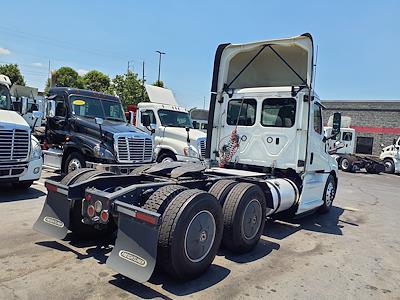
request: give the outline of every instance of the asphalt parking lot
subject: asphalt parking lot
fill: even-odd
[[[21,193],[8,186],[0,186],[0,299],[113,299],[150,298],[172,299],[182,297],[209,299],[255,298],[290,299],[400,299],[400,223],[399,214],[400,176],[390,175],[351,174],[341,172],[339,190],[332,209],[328,215],[314,214],[299,220],[289,221],[268,221],[262,240],[254,251],[246,255],[234,256],[221,250],[208,272],[196,280],[185,282],[175,282],[158,271],[148,283],[139,284],[114,272],[104,264],[112,248],[112,240],[97,244],[90,242],[76,242],[70,235],[63,241],[53,239],[32,230],[32,225],[40,213],[45,196],[44,179],[33,185],[28,191]],[[51,173],[44,172],[44,178],[49,177]]]

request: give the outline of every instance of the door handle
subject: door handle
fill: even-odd
[[[312,151],[310,158],[310,166],[313,162],[314,154]]]

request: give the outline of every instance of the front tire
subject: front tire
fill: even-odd
[[[176,156],[171,152],[172,153],[166,152],[158,156],[157,161],[159,163],[164,162],[162,163],[168,162],[172,162],[177,160]]]
[[[353,166],[351,160],[347,157],[343,157],[341,160],[340,165],[342,170],[346,172],[351,172],[353,170]]]
[[[321,207],[317,210],[321,213],[328,213],[331,208],[336,194],[337,186],[334,176],[330,174],[328,177],[324,190],[323,199],[323,203]]]
[[[395,168],[395,166],[393,160],[389,158],[385,158],[383,162],[385,166],[385,172],[390,174],[394,174]]]
[[[73,152],[69,154],[65,162],[65,165],[64,170],[67,174],[76,170],[87,167],[86,166],[86,160],[84,156],[79,152]]]

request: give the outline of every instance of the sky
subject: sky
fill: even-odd
[[[126,72],[129,63],[135,72],[142,74],[142,61],[145,61],[145,74],[147,82],[152,83],[157,80],[158,66],[158,50],[165,52],[161,65],[161,79],[174,93],[179,104],[190,108],[207,106],[209,100],[214,56],[217,46],[222,43],[241,43],[299,35],[306,32],[311,33],[318,50],[316,84],[315,88],[321,99],[400,99],[400,19],[398,15],[400,8],[400,1],[322,1],[250,1],[211,1],[207,0],[199,1],[111,1],[95,0],[79,1],[75,0],[63,1],[46,0],[36,1],[25,1],[13,0],[2,3],[0,30],[0,63],[18,63],[27,84],[43,90],[48,76],[49,64],[51,69],[69,65],[82,74],[95,68],[111,77]]]

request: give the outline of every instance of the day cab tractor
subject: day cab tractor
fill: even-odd
[[[366,155],[355,153],[356,130],[350,127],[351,118],[346,117],[342,117],[342,121],[341,124],[346,124],[349,126],[342,126],[336,140],[329,140],[327,144],[328,152],[337,160],[339,169],[340,169],[346,172],[355,172],[362,169],[365,169],[367,173],[374,174],[378,174],[385,171],[385,165],[378,159],[370,155]],[[326,134],[330,135],[333,128],[328,126],[324,128]]]
[[[130,174],[117,176],[109,173],[85,168],[70,173],[60,182],[50,180],[46,182],[48,193],[42,212],[33,227],[40,232],[59,238],[64,238],[69,230],[75,235],[85,239],[103,237],[117,229],[117,236],[114,247],[107,261],[107,265],[114,270],[138,282],[149,280],[157,264],[174,278],[186,280],[198,276],[206,270],[213,261],[221,244],[229,251],[236,253],[249,252],[256,246],[263,232],[266,218],[279,214],[298,217],[314,211],[326,214],[332,206],[338,183],[336,162],[325,150],[326,141],[336,137],[340,128],[340,114],[335,114],[335,123],[330,137],[324,136],[321,103],[312,88],[313,60],[313,40],[309,33],[297,37],[243,44],[223,44],[218,47],[215,56],[208,124],[206,156],[207,167],[202,164],[173,161],[139,167]]]
[[[392,145],[385,147],[382,143],[382,151],[380,155],[380,158],[383,162],[385,166],[385,172],[392,174],[395,173],[400,173],[400,137],[398,138],[393,140],[393,141]]]

